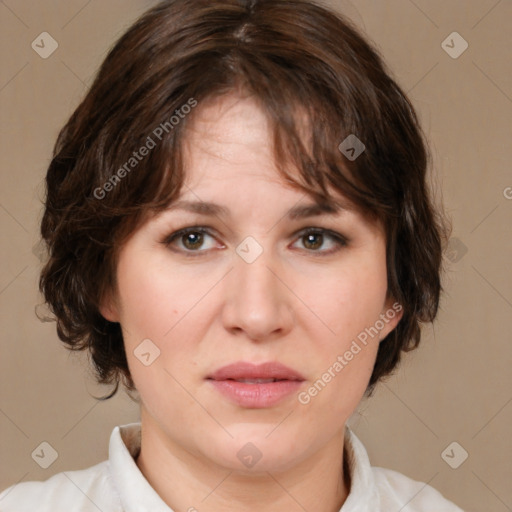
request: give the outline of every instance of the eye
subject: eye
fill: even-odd
[[[208,239],[216,240],[209,229],[201,226],[195,226],[182,229],[171,234],[161,241],[167,247],[173,248],[179,252],[183,253],[187,256],[199,256],[211,249],[215,249],[215,244],[212,242],[205,244]],[[307,228],[297,234],[307,252],[316,253],[319,255],[325,255],[334,253],[348,245],[348,240],[341,234],[321,228]],[[222,244],[220,248],[226,248]]]
[[[321,254],[330,254],[338,251],[340,248],[348,245],[348,240],[341,234],[321,228],[308,228],[299,233],[299,241],[302,241],[304,246],[308,252],[317,252]],[[327,250],[325,250],[326,240],[330,240],[330,243],[327,243]],[[323,247],[324,247],[324,250],[318,250]]]
[[[204,252],[210,249],[214,248],[214,244],[211,243],[204,247],[205,241],[209,238],[214,239],[213,235],[211,234],[209,230],[203,227],[196,226],[194,227],[185,228],[171,234],[162,241],[163,244],[169,247],[177,244],[179,252],[184,252],[187,256],[191,255],[194,256],[193,252],[200,253]]]

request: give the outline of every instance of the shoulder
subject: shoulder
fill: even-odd
[[[85,512],[102,510],[104,512],[121,512],[121,507],[114,488],[110,480],[109,462],[105,461],[86,469],[59,473],[42,482],[33,481],[16,484],[4,490],[0,495],[0,511],[5,512],[52,512],[78,510]]]
[[[426,483],[414,480],[396,471],[380,467],[372,467],[375,482],[380,494],[382,510],[393,510],[397,506],[404,512],[464,512],[457,505],[443,497],[441,493]]]

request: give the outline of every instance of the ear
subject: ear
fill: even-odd
[[[396,327],[403,316],[404,310],[403,306],[391,296],[389,296],[386,301],[384,307],[381,312],[380,319],[384,324],[384,326],[379,333],[379,342],[386,338]]]
[[[100,302],[99,307],[99,311],[104,318],[109,321],[114,323],[120,321],[119,308],[111,292],[105,292]]]

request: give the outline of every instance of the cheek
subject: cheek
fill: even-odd
[[[118,261],[118,289],[121,300],[120,322],[122,326],[125,347],[130,371],[137,388],[146,401],[158,401],[161,397],[153,390],[179,391],[179,386],[172,377],[174,375],[181,383],[184,374],[193,372],[197,363],[195,359],[197,348],[206,328],[204,310],[209,304],[208,297],[199,303],[218,278],[210,272],[201,271],[192,266],[175,271],[170,265],[164,254],[138,252],[133,250]],[[148,339],[155,344],[156,350],[150,343],[144,353],[159,354],[149,366],[145,366],[137,357],[142,341]],[[173,401],[172,394],[170,399],[167,395],[166,401]]]
[[[311,359],[318,370],[311,390],[313,405],[320,415],[332,414],[334,418],[345,418],[355,409],[365,391],[372,372],[379,346],[379,336],[374,327],[379,318],[385,301],[387,289],[387,277],[385,261],[377,252],[369,252],[367,258],[359,257],[347,262],[335,272],[323,275],[318,283],[322,293],[310,294],[310,298],[315,298],[311,309],[319,312],[318,316],[329,329],[322,328],[315,333],[310,323],[311,335],[316,340]],[[305,277],[304,284],[309,280]]]
[[[171,267],[164,254],[145,252],[134,252],[120,260],[118,266],[118,288],[121,299],[121,323],[127,331],[130,343],[136,342],[135,338],[148,338],[158,340],[162,342],[171,336],[170,331],[174,330],[174,326],[192,310],[207,289],[208,284],[211,279],[206,279],[197,270],[193,272],[192,267],[178,272]]]
[[[344,266],[325,274],[317,273],[316,281],[319,292],[314,294],[309,293],[311,309],[316,312],[325,325],[329,327],[328,335],[325,339],[331,340],[329,344],[341,349],[366,328],[372,326],[378,318],[381,312],[385,301],[387,289],[387,276],[385,262],[373,256],[348,262]],[[307,289],[309,280],[306,276],[303,282],[304,290]]]
[[[133,278],[126,279],[119,287],[120,294],[123,298],[122,305],[121,324],[125,333],[125,344],[132,346],[138,343],[143,339],[148,338],[156,341],[161,338],[163,333],[170,327],[168,316],[163,314],[162,305],[167,304],[171,307],[155,283],[144,279],[144,274],[133,274]]]

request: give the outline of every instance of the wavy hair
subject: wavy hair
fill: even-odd
[[[59,133],[46,177],[46,197],[41,233],[50,255],[40,275],[40,289],[56,319],[59,338],[72,350],[89,350],[99,382],[115,384],[114,394],[121,383],[134,390],[126,359],[120,325],[104,319],[98,309],[105,292],[116,289],[116,259],[123,242],[149,214],[161,211],[178,197],[184,181],[183,148],[188,123],[205,102],[239,90],[247,91],[257,100],[271,123],[277,171],[318,202],[330,202],[329,187],[336,189],[367,216],[382,221],[386,232],[388,292],[404,307],[403,317],[395,329],[381,342],[367,391],[370,395],[377,381],[397,367],[403,351],[413,350],[420,341],[420,323],[434,320],[439,306],[443,244],[449,232],[440,207],[435,207],[427,180],[430,152],[413,106],[386,67],[377,49],[346,18],[308,0],[164,0],[146,12],[120,37],[103,62],[88,93]],[[352,133],[366,145],[360,157],[350,160],[338,147]],[[135,162],[134,152],[148,144],[148,136],[157,143],[145,157]],[[192,98],[198,104],[188,116],[179,115]],[[307,122],[307,138],[299,130],[304,115]],[[291,162],[298,173],[287,173]]]

